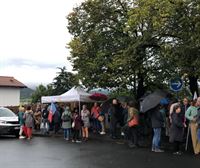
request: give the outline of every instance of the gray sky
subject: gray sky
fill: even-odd
[[[0,3],[0,64],[0,75],[8,76],[12,76],[29,86],[33,84],[46,84],[52,82],[53,79],[58,71],[57,67],[66,66],[69,71],[73,70],[70,64],[67,60],[67,56],[69,56],[69,51],[65,47],[71,38],[66,27],[67,25],[67,19],[65,18],[72,10],[75,7],[83,0],[1,0]]]

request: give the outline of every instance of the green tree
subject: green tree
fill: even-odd
[[[179,71],[178,70],[179,75],[184,77],[190,88],[191,93],[194,94],[195,90],[196,91],[198,95],[198,82],[200,70],[200,34],[200,26],[199,22],[200,18],[200,1],[198,0],[190,0],[186,1],[177,1],[174,5],[174,11],[175,12],[171,13],[171,18],[168,23],[166,31],[173,35],[173,38],[171,38],[171,43],[168,43],[165,47],[167,51],[168,51],[166,55],[170,62],[174,62]]]
[[[73,86],[77,86],[79,83],[78,79],[75,74],[71,73],[72,72],[67,72],[66,67],[61,67],[63,68],[57,68],[61,71],[56,73],[59,74],[55,77],[53,81],[50,85],[51,86],[50,89],[52,90],[51,94],[58,95],[59,95],[67,91],[73,87]]]
[[[199,70],[199,34],[199,0],[192,1],[192,0],[185,1],[179,0],[133,0],[129,1],[115,0],[87,0],[74,10],[68,17],[69,26],[68,27],[69,31],[74,37],[70,43],[71,55],[70,59],[74,66],[74,70],[78,71],[78,75],[85,86],[108,87],[132,89],[138,98],[143,95],[144,91],[150,89],[167,87],[168,81],[172,77],[185,75],[190,86],[191,92],[197,91],[197,82]]]
[[[31,99],[32,97],[32,103],[36,103],[41,101],[41,97],[44,96],[50,95],[48,93],[48,92],[47,88],[43,85],[41,84],[37,87],[36,88],[36,89],[34,93],[33,92]]]

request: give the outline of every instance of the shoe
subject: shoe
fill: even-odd
[[[125,133],[123,132],[121,132],[121,136],[125,136]]]
[[[153,148],[150,150],[153,152],[155,152],[155,149]]]
[[[115,140],[118,138],[116,136],[112,136],[112,139]]]
[[[100,132],[101,135],[105,135],[106,133],[102,131],[103,132]]]
[[[76,143],[81,143],[81,141],[80,140],[76,140]]]
[[[29,138],[26,139],[31,140],[30,136]]]
[[[137,146],[133,143],[131,142],[127,145],[131,148],[136,148]]]
[[[20,135],[19,139],[25,139],[27,137],[21,136]]]
[[[72,139],[72,143],[75,143],[77,141],[73,140]]]
[[[69,141],[69,138],[65,138],[66,141]]]
[[[179,151],[172,153],[175,155],[181,155],[183,153]]]
[[[164,151],[160,149],[155,149],[155,152],[158,153],[163,153]]]

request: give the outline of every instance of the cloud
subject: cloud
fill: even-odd
[[[39,61],[28,59],[18,58],[14,58],[12,59],[7,60],[4,62],[4,66],[6,66],[11,65],[16,67],[23,66],[35,67],[43,69],[49,68],[53,68],[65,66],[63,65],[65,64],[56,62],[54,63],[48,62],[48,58],[46,61]]]

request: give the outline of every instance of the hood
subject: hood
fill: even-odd
[[[17,116],[15,117],[0,117],[0,121],[18,121],[18,117]]]

